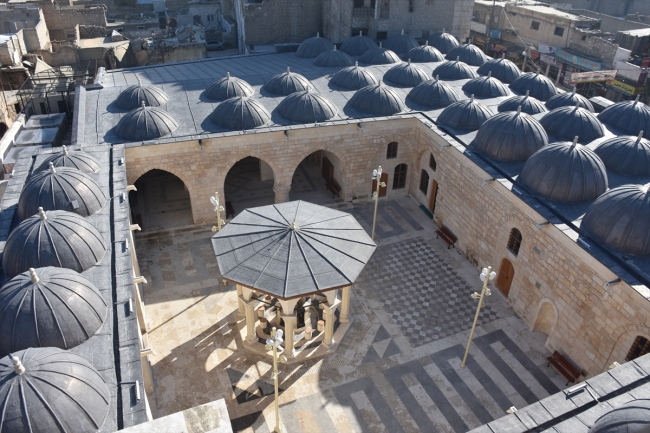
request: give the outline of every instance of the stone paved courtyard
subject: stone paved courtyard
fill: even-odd
[[[531,332],[526,324],[515,316],[496,287],[482,312],[466,369],[459,368],[477,303],[469,295],[481,286],[477,270],[462,256],[435,237],[435,226],[410,197],[380,201],[377,234],[379,247],[352,289],[352,326],[335,353],[314,362],[281,367],[281,418],[285,432],[464,432],[505,414],[509,406],[522,407],[564,388],[564,380],[546,364],[545,334]],[[272,432],[274,421],[271,362],[243,350],[237,326],[235,287],[222,285],[210,241],[210,228],[189,228],[166,233],[142,234],[135,239],[140,267],[149,284],[145,288],[145,301],[150,331],[149,340],[157,355],[151,357],[155,388],[149,398],[155,418],[224,397],[236,432]],[[333,204],[355,216],[369,233],[372,220],[372,202],[359,205]]]

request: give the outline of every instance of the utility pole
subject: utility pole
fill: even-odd
[[[485,47],[486,55],[489,50],[490,38],[494,16],[494,12],[496,0],[493,0],[493,4],[491,10],[491,12],[488,24],[486,27],[486,31],[487,35],[486,40],[486,49]]]

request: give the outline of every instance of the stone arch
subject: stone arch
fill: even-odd
[[[227,178],[232,169],[243,160],[247,158],[254,158],[264,163],[270,167],[273,175],[273,182],[274,202],[277,203],[288,201],[288,192],[286,199],[281,199],[284,195],[281,188],[284,183],[282,175],[283,171],[278,165],[276,161],[261,152],[248,150],[232,154],[223,164],[224,169],[217,174],[217,184],[224,193],[224,200],[228,199],[225,192]]]
[[[545,298],[540,301],[532,328],[532,331],[539,331],[545,333],[548,337],[552,333],[558,318],[558,313],[556,308],[551,299]]]
[[[2,138],[8,129],[8,127],[6,123],[2,122],[0,122],[0,139]]]
[[[293,158],[287,168],[286,173],[290,176],[288,180],[288,186],[287,195],[291,188],[291,184],[294,173],[298,170],[300,164],[308,157],[318,151],[324,151],[330,153],[335,156],[341,166],[341,173],[339,183],[343,194],[340,198],[348,197],[349,193],[353,193],[349,189],[349,184],[347,178],[347,174],[350,173],[349,160],[341,149],[334,149],[330,146],[324,146],[317,144],[303,150]]]
[[[650,327],[643,324],[631,324],[623,326],[617,328],[612,334],[615,341],[609,356],[605,364],[602,368],[605,369],[614,362],[624,363],[627,353],[638,335],[650,340]]]

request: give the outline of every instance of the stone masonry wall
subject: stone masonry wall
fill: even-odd
[[[62,31],[73,28],[77,25],[94,26],[106,27],[106,13],[104,8],[100,6],[89,8],[72,7],[58,8],[48,3],[43,3],[43,10],[45,21],[50,32],[54,33],[58,31]]]
[[[244,13],[246,33],[246,42],[254,44],[268,43],[299,42],[321,31],[322,17],[322,5],[321,0],[266,0],[261,3],[244,3]]]

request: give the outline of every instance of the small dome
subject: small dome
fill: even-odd
[[[52,266],[72,269],[78,272],[82,272],[97,264],[104,256],[106,249],[103,237],[95,227],[84,218],[74,213],[65,211],[51,211],[45,212],[39,209],[39,213],[27,219],[12,231],[7,240],[2,258],[2,266],[6,276],[13,277],[33,267],[43,267]]]
[[[55,348],[30,348],[0,359],[0,382],[2,389],[0,396],[0,424],[3,432],[26,432],[35,433],[100,431],[108,414],[111,398],[109,390],[104,380],[97,370],[83,358],[70,352]]]
[[[89,175],[77,169],[64,167],[56,168],[51,164],[49,169],[33,175],[26,184],[20,196],[17,210],[19,219],[22,220],[38,213],[39,208],[46,210],[63,210],[70,211],[85,217],[92,215],[101,210],[106,202],[106,197],[100,187]]]
[[[521,73],[517,66],[512,62],[504,58],[500,58],[498,59],[491,59],[481,65],[477,71],[479,75],[487,76],[491,72],[491,76],[499,80],[504,83],[511,83],[517,79],[521,74]]]
[[[461,99],[454,89],[450,86],[436,77],[436,79],[423,82],[418,85],[410,91],[407,97],[413,101],[421,105],[432,108],[440,108],[445,107]]]
[[[144,141],[153,140],[164,136],[170,134],[177,129],[179,125],[173,117],[167,112],[161,109],[144,106],[131,111],[123,116],[118,123],[116,127],[116,133],[122,138],[131,141]]]
[[[0,336],[0,356],[31,347],[57,347],[63,349],[69,349],[82,343],[95,334],[103,324],[107,311],[107,307],[98,289],[88,280],[80,274],[70,269],[47,267],[27,271],[18,275],[0,289]]]
[[[395,34],[391,35],[384,41],[386,48],[398,54],[404,54],[408,52],[412,49],[419,46],[418,42],[411,36],[404,33],[403,29],[400,34]]]
[[[359,57],[359,62],[370,65],[379,65],[392,64],[402,62],[397,54],[390,50],[382,47],[382,44],[380,43],[379,47],[367,51]]]
[[[448,52],[445,58],[448,60],[452,60],[457,59],[469,65],[474,66],[480,66],[487,62],[487,58],[485,54],[476,46],[472,44],[463,44],[454,48]]]
[[[405,104],[397,92],[389,87],[384,85],[380,81],[375,85],[371,85],[358,90],[349,101],[352,107],[363,113],[378,116],[387,116],[396,114],[402,112],[405,108]]]
[[[223,101],[230,98],[238,96],[252,96],[254,92],[253,88],[244,80],[231,76],[229,71],[226,76],[219,79],[212,83],[205,91],[205,96],[210,99],[216,101]]]
[[[151,107],[158,107],[167,103],[169,99],[168,95],[163,91],[155,86],[147,85],[140,84],[128,87],[120,93],[115,103],[120,108],[124,110],[133,110],[139,108],[144,104]]]
[[[410,58],[407,63],[400,64],[393,67],[385,73],[384,80],[388,81],[393,84],[399,87],[413,87],[429,79],[428,75],[421,69],[411,63]]]
[[[456,80],[477,78],[478,76],[476,72],[465,63],[461,62],[457,59],[456,61],[447,61],[436,67],[433,71],[433,76],[439,76],[440,79],[453,81]]]
[[[460,45],[457,39],[452,35],[448,33],[447,34],[443,28],[443,33],[437,33],[429,36],[428,41],[429,44],[438,50],[443,54],[446,54],[454,48]]]
[[[339,71],[330,79],[330,83],[343,88],[353,90],[357,90],[370,85],[376,85],[378,82],[377,78],[373,75],[371,71],[366,68],[358,66],[358,62],[355,62],[355,66],[345,68]]]
[[[278,113],[285,118],[293,121],[297,123],[314,123],[326,121],[334,117],[337,113],[337,108],[324,96],[318,93],[308,90],[301,92],[297,92],[290,95],[283,99],[277,107]]]
[[[430,45],[426,40],[425,45],[416,47],[409,50],[405,57],[410,58],[412,62],[417,63],[440,62],[444,61],[444,57],[440,51]]]
[[[643,138],[643,131],[641,131],[637,137],[629,136],[620,136],[609,139],[601,143],[595,150],[596,154],[602,159],[608,169],[620,174],[628,176],[641,177],[645,177],[650,176],[650,140]]]
[[[242,130],[253,129],[257,127],[262,126],[269,122],[271,115],[260,102],[252,98],[239,96],[227,100],[218,105],[210,116],[210,120],[217,125],[230,130]]]
[[[469,99],[455,102],[444,109],[437,119],[437,123],[453,128],[466,131],[473,131],[478,130],[485,121],[494,114],[489,109],[478,102],[474,99],[474,95]]]
[[[289,66],[285,72],[281,73],[274,76],[263,86],[264,90],[272,94],[282,96],[287,96],[292,93],[309,89],[313,89],[313,86],[307,78],[299,74],[291,72]]]
[[[591,427],[587,433],[644,433],[650,423],[650,400],[646,399],[636,399],[628,402],[603,414]]]
[[[375,41],[367,36],[363,36],[361,30],[359,35],[351,37],[344,41],[339,49],[351,56],[359,56],[363,54],[367,51],[378,47]]]
[[[644,137],[650,139],[650,107],[639,101],[639,95],[635,101],[625,101],[614,104],[608,107],[598,115],[599,120],[605,124],[609,125],[619,130],[624,134],[637,135],[642,129],[644,132]]]
[[[581,143],[587,143],[604,136],[604,129],[595,114],[583,108],[577,106],[569,107],[564,106],[553,110],[543,116],[540,122],[547,132],[547,133],[561,139],[568,140],[578,136]]]
[[[593,106],[589,100],[583,96],[576,93],[576,89],[574,87],[572,92],[567,92],[558,94],[550,98],[545,104],[548,110],[552,110],[556,108],[567,106],[575,107],[576,105],[591,112],[595,112]]]
[[[548,137],[542,126],[532,117],[520,111],[497,114],[486,121],[480,128],[474,141],[474,145],[482,153],[493,159],[507,162],[525,161],[533,154],[544,146],[548,144]]]
[[[625,254],[637,256],[650,256],[650,183],[644,186],[628,184],[609,190],[595,200],[588,209],[583,219],[581,227],[589,234],[610,247]]]
[[[89,154],[81,151],[69,151],[65,145],[62,148],[62,152],[53,154],[44,160],[42,164],[35,170],[35,172],[49,169],[49,163],[52,163],[56,167],[60,167],[75,168],[86,173],[97,173],[101,167],[99,161]]]
[[[335,45],[331,41],[325,38],[320,37],[319,33],[317,33],[316,37],[309,38],[302,42],[296,52],[296,57],[303,58],[315,58],[323,53],[331,51]],[[244,95],[239,95],[237,96],[244,96]],[[245,95],[246,97],[251,95]]]
[[[537,73],[527,73],[522,75],[510,84],[510,89],[523,94],[529,91],[529,94],[539,100],[545,101],[556,95],[558,92],[553,82],[538,71]]]
[[[356,63],[354,61],[349,55],[342,51],[336,50],[336,46],[334,46],[334,49],[321,54],[314,60],[313,65],[321,67],[346,67],[354,65]]]
[[[545,198],[565,202],[581,202],[595,199],[606,191],[608,187],[608,180],[604,164],[596,154],[588,148],[577,143],[577,136],[574,142],[556,142],[543,147],[530,157],[526,162],[518,179],[538,195]]]
[[[498,105],[498,111],[500,112],[517,111],[521,106],[521,111],[527,114],[532,115],[542,113],[548,111],[543,103],[535,98],[529,96],[529,92],[528,90],[524,96],[515,96],[507,99]]]
[[[504,96],[508,96],[510,93],[505,85],[495,78],[492,77],[489,72],[488,76],[475,78],[469,81],[463,85],[462,90],[468,94],[473,94],[479,98],[492,98]]]

